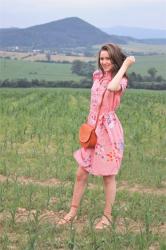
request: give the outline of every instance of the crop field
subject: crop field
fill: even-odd
[[[147,71],[148,71],[149,68],[156,68],[157,70],[157,74],[155,75],[161,75],[165,80],[166,78],[166,56],[164,55],[154,55],[152,56],[136,56],[136,64],[134,64],[132,68],[128,71],[130,72],[132,71],[138,73],[142,75],[148,75]]]
[[[20,52],[2,51],[0,49],[0,56],[1,58],[10,57],[11,59],[15,59],[27,61],[34,61],[41,60],[48,61],[46,53],[29,52]],[[56,61],[60,62],[65,61],[73,62],[75,60],[79,60],[87,62],[88,61],[93,61],[97,58],[93,57],[89,57],[77,55],[72,55],[70,56],[62,54],[52,54],[51,53],[50,58],[52,61]]]
[[[0,80],[10,79],[11,80],[22,79],[26,79],[30,80],[35,79],[41,80],[56,81],[60,80],[61,81],[68,81],[72,80],[74,81],[78,81],[82,78],[76,74],[72,74],[71,69],[71,64],[67,64],[55,63],[54,64],[50,63],[32,62],[29,61],[15,60],[0,59]]]
[[[147,44],[141,43],[129,42],[128,44],[124,45],[122,45],[122,48],[128,52],[141,52],[146,54],[149,53],[156,53],[165,55],[166,53],[166,44]]]
[[[102,215],[104,204],[104,194],[101,177],[89,176],[89,182],[79,209],[78,218],[72,225],[62,226],[57,226],[56,222],[69,210],[77,165],[73,157],[73,152],[79,147],[78,140],[78,129],[81,123],[85,120],[89,110],[90,90],[72,89],[0,89],[0,216],[0,249],[5,250],[11,249],[22,250],[49,250],[56,249],[65,250],[69,249],[88,250],[119,250],[123,249],[132,250],[166,250],[166,244],[166,153],[166,91],[127,90],[123,97],[117,114],[123,126],[125,137],[125,151],[121,169],[117,177],[117,195],[113,210],[113,223],[111,227],[100,232],[94,230],[94,224]]]
[[[10,79],[11,80],[21,79],[25,78],[29,80],[35,79],[42,80],[54,81],[55,80],[68,81],[72,80],[78,82],[82,77],[75,74],[72,74],[71,69],[71,64],[55,63],[50,63],[46,62],[42,63],[40,62],[20,60],[16,60],[0,58],[0,80]],[[153,67],[157,69],[157,75],[161,75],[166,80],[166,70],[165,72],[166,64],[166,59],[165,55],[154,55],[152,56],[136,56],[136,63],[129,71],[129,73],[133,71],[142,75],[148,75],[148,69]],[[67,61],[67,56],[66,59]]]

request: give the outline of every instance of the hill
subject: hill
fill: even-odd
[[[81,19],[77,17],[72,17],[30,27],[26,28],[14,28],[0,29],[0,49],[9,49],[14,47],[19,47],[19,49],[41,49],[55,49],[55,50],[67,48],[90,47],[88,46],[98,45],[109,42],[120,44],[127,44],[133,42],[141,43],[146,44],[166,44],[166,39],[139,39],[133,38],[129,36],[124,36],[112,35],[108,34],[96,27]]]
[[[102,31],[101,30],[77,17],[73,17],[55,21],[22,29],[16,28],[0,29],[0,48],[17,46],[22,47],[29,47],[35,49],[58,48],[66,48],[85,47],[97,44],[108,42],[112,42],[116,43],[125,44],[126,40],[122,37],[115,36],[111,36]]]

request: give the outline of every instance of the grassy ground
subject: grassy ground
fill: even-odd
[[[75,74],[72,74],[71,69],[71,64],[64,64],[58,63],[54,64],[48,63],[35,62],[19,60],[9,60],[0,58],[0,80],[11,79],[9,80],[16,79],[24,79],[24,78],[29,80],[36,79],[40,80],[57,81],[68,81],[72,80],[74,81],[78,81],[82,78]]]
[[[3,51],[1,51],[0,49],[0,57],[2,58],[6,57],[10,57],[11,59],[15,59],[27,61],[33,61],[42,60],[47,62],[48,61],[47,54],[45,53],[22,52]],[[51,54],[50,57],[51,60],[54,61],[62,62],[65,61],[73,62],[75,60],[79,60],[87,62],[88,61],[93,61],[97,58],[93,57],[79,56],[80,55],[74,56],[75,55],[70,56],[61,54],[57,54],[55,55]]]
[[[128,71],[130,72],[134,72],[138,73],[142,75],[148,75],[147,71],[151,68],[156,68],[157,70],[157,75],[161,75],[165,80],[166,78],[166,73],[165,69],[166,65],[166,56],[164,55],[155,55],[151,56],[136,56],[136,64],[134,64],[132,68]]]
[[[166,231],[166,203],[165,194],[166,188],[165,149],[166,135],[165,130],[166,118],[165,114],[166,92],[160,91],[128,90],[123,97],[121,105],[117,112],[125,133],[125,152],[121,170],[117,178],[118,184],[118,190],[115,204],[113,210],[113,226],[101,232],[96,232],[93,227],[97,219],[101,216],[104,205],[104,195],[101,178],[90,176],[89,183],[79,210],[78,219],[74,224],[62,228],[55,225],[58,219],[63,216],[69,207],[75,178],[76,163],[73,158],[72,154],[79,146],[77,136],[78,127],[87,117],[90,94],[89,90],[55,89],[0,89],[0,151],[1,155],[0,162],[0,249],[38,249],[42,250],[49,249],[89,249],[118,249],[150,249],[166,249],[165,235]]]
[[[30,80],[34,79],[43,80],[50,80],[52,81],[57,80],[55,81],[62,80],[62,81],[69,80],[80,81],[81,77],[75,74],[72,74],[71,69],[71,64],[59,64],[61,63],[54,64],[46,63],[48,62],[42,63],[32,61],[18,60],[12,60],[1,58],[0,59],[0,80],[11,79],[16,79],[25,78]],[[142,75],[148,75],[147,70],[148,72],[148,69],[153,67],[157,69],[157,75],[161,75],[165,80],[166,78],[166,73],[165,69],[166,63],[166,59],[165,55],[155,55],[151,56],[136,56],[136,63],[130,70],[129,68],[129,72],[133,72],[133,71]],[[67,55],[64,60],[68,60],[68,59]]]
[[[150,53],[155,53],[164,54],[162,55],[166,54],[166,44],[149,44],[139,43],[131,42],[125,45],[122,45],[122,48],[126,50],[128,52],[140,52],[145,54]]]

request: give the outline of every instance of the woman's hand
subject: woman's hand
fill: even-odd
[[[124,61],[121,67],[114,77],[113,78],[109,83],[107,87],[108,90],[113,91],[119,91],[121,89],[120,82],[124,76],[124,75],[129,67],[133,64],[135,63],[135,57],[133,56],[128,56]]]
[[[124,60],[123,64],[128,68],[133,64],[135,63],[135,57],[133,56],[129,56]]]

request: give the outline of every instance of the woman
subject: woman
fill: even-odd
[[[99,176],[103,176],[103,180],[105,195],[105,205],[103,215],[101,219],[94,228],[98,229],[102,229],[110,225],[112,209],[115,200],[116,190],[116,180],[115,178],[120,168],[123,155],[124,145],[124,139],[122,126],[115,112],[119,105],[121,97],[126,89],[128,80],[126,72],[129,67],[135,62],[134,56],[126,57],[119,47],[113,44],[107,44],[102,46],[99,52],[98,59],[98,70],[93,73],[93,85],[91,91],[91,101],[90,110],[88,118],[88,123],[95,126],[97,120],[96,132],[97,136],[97,143],[95,148],[81,148],[73,153],[78,165],[74,190],[70,210],[58,223],[60,225],[72,222],[76,216],[79,205],[87,183],[89,173]],[[99,119],[96,118],[99,111]],[[103,102],[100,108],[99,108],[101,101]]]

